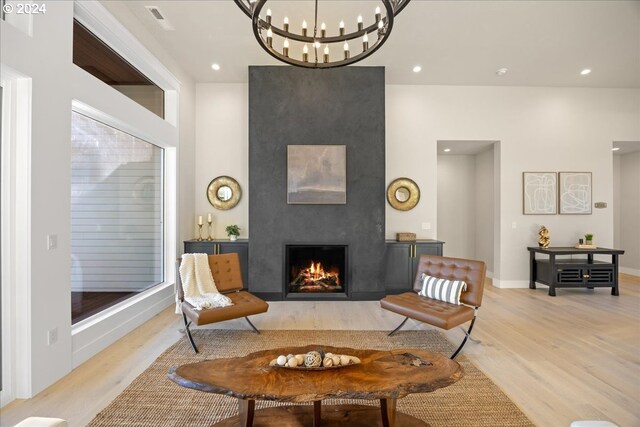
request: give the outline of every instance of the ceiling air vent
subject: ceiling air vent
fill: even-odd
[[[164,16],[157,6],[144,6],[149,12],[157,23],[166,31],[171,31],[175,29],[168,21]]]

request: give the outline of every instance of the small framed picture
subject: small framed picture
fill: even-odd
[[[558,172],[559,188],[559,200],[560,214],[592,214],[592,172]]]
[[[523,214],[528,215],[552,215],[557,213],[557,176],[555,172],[523,172]]]

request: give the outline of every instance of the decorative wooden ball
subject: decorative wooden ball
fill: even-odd
[[[322,358],[319,352],[315,351],[311,351],[306,354],[304,362],[305,367],[320,367],[322,362]]]

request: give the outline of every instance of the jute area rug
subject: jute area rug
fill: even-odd
[[[152,426],[207,427],[217,422],[237,414],[237,399],[183,388],[167,379],[166,374],[170,367],[214,358],[242,356],[255,351],[279,347],[314,344],[376,349],[384,349],[417,347],[450,355],[454,349],[444,336],[436,331],[402,331],[389,338],[386,331],[351,331],[265,330],[259,335],[244,330],[194,330],[194,337],[201,353],[194,354],[186,338],[182,338],[168,349],[112,402],[92,420],[89,426]],[[464,367],[465,377],[455,384],[432,393],[412,394],[398,401],[398,410],[418,418],[435,427],[523,427],[534,426],[512,401],[462,354],[456,360]],[[325,404],[351,403],[377,405],[379,401],[326,400]],[[257,401],[256,408],[278,405],[278,403]]]

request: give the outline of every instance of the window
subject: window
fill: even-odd
[[[77,112],[72,112],[71,207],[72,295],[72,323],[74,324],[115,304],[163,282],[163,166],[164,150],[154,145]]]
[[[164,91],[133,66],[76,20],[74,20],[73,39],[73,63],[162,118],[165,116]]]

